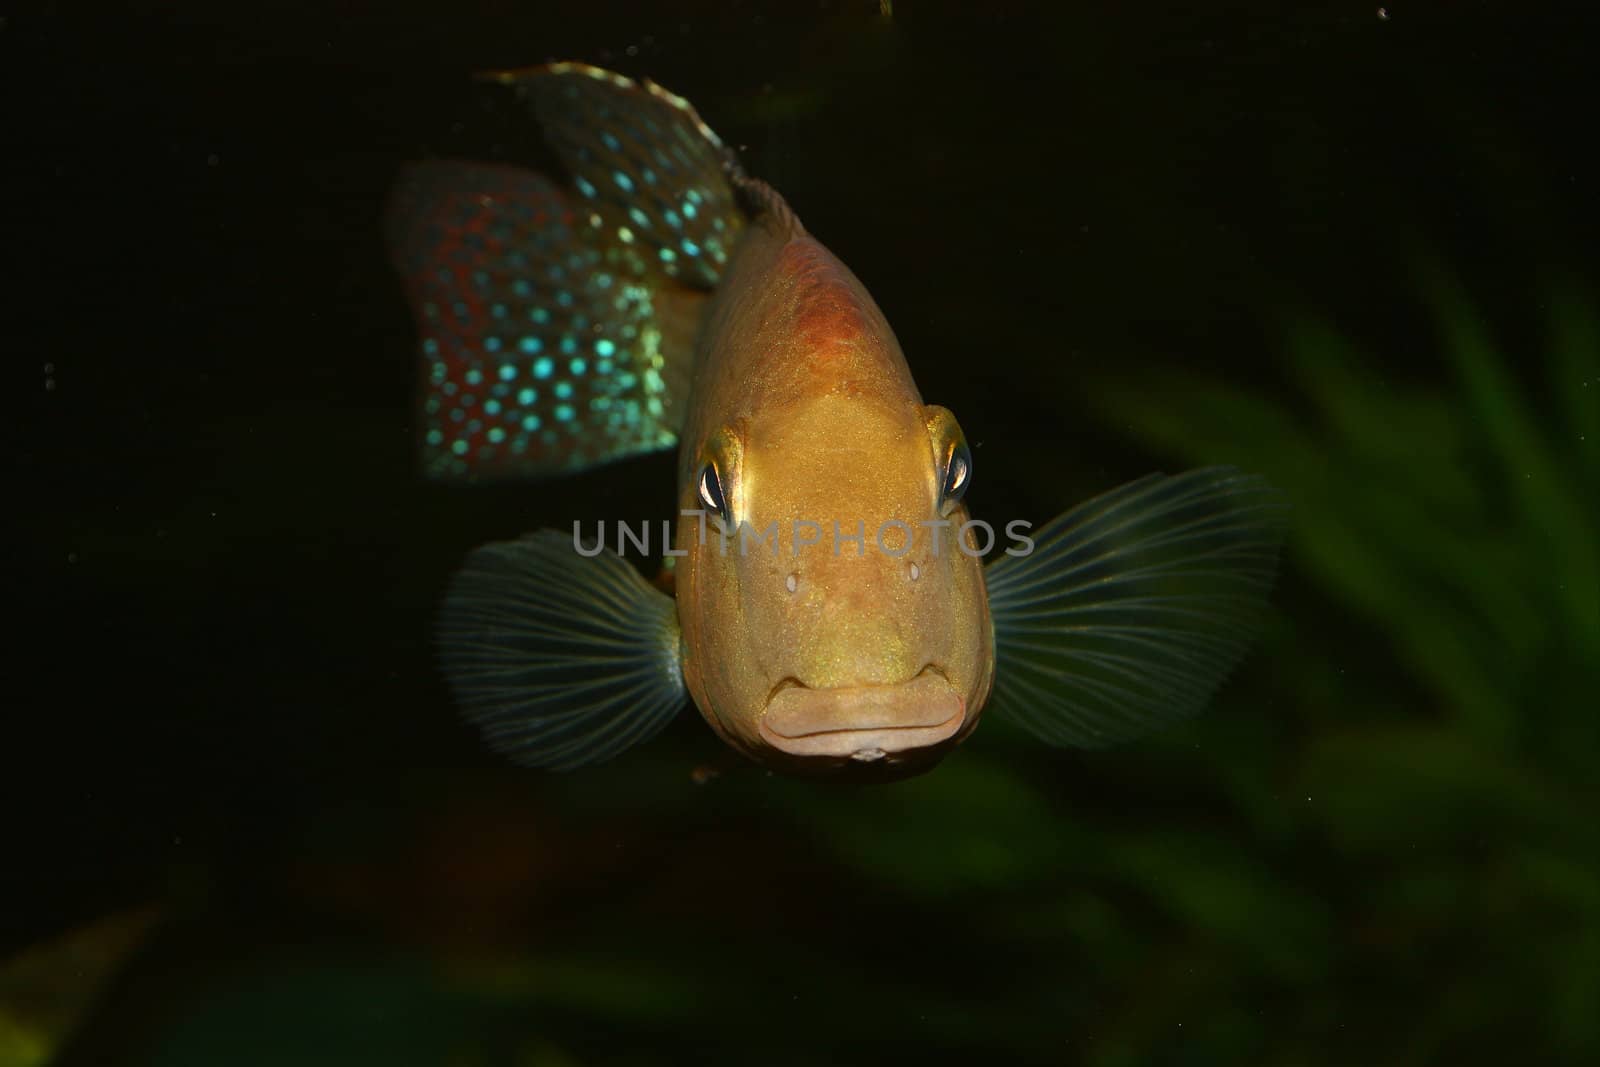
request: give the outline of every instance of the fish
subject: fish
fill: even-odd
[[[894,780],[933,768],[992,714],[1052,747],[1095,749],[1131,740],[1198,713],[1245,655],[1264,624],[1286,526],[1284,496],[1258,476],[1222,466],[1144,477],[1083,502],[1046,524],[1006,523],[1006,541],[968,509],[974,456],[953,411],[924,401],[889,322],[861,281],[809,231],[778,191],[751,175],[686,100],[657,85],[577,62],[561,62],[482,75],[529,108],[559,166],[549,169],[441,158],[406,165],[390,199],[387,240],[416,322],[421,356],[419,465],[424,478],[447,483],[530,481],[676,447],[678,505],[661,575],[651,582],[616,548],[548,528],[473,549],[449,582],[438,616],[438,658],[455,700],[489,745],[525,766],[564,771],[603,762],[654,737],[692,703],[715,736],[759,765],[781,773],[844,781]]]

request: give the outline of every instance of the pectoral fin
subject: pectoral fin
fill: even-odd
[[[439,624],[442,664],[461,708],[494,748],[527,765],[560,770],[601,762],[658,733],[686,703],[675,601],[651,586],[623,558],[606,550],[591,558],[579,554],[571,538],[547,529],[514,541],[484,545],[473,552],[450,586]]]
[[[986,570],[997,657],[991,713],[1012,720],[1050,744],[1094,749],[1126,740],[1198,712],[1251,645],[1263,616],[1286,526],[1283,497],[1260,479],[1223,466],[1171,476],[1151,475],[1086,502],[1050,522],[1038,533],[1031,555],[1003,557]]]

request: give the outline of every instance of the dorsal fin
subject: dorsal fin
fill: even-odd
[[[806,231],[798,216],[779,192],[767,183],[759,179],[744,177],[737,182],[736,191],[752,219],[761,221],[775,232],[789,238],[805,237]]]
[[[488,73],[483,78],[508,86],[531,105],[546,137],[584,200],[628,234],[628,240],[652,247],[666,276],[708,289],[717,284],[745,218],[734,189],[746,181],[731,152],[685,100],[648,81],[636,81],[602,69],[578,63],[557,63],[523,70]]]

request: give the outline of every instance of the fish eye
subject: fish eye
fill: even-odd
[[[972,463],[970,450],[964,441],[957,441],[951,451],[947,463],[940,505],[942,513],[948,514],[948,510],[958,504],[964,495],[971,481],[972,473]]]
[[[697,482],[697,490],[700,501],[705,508],[727,520],[725,498],[715,463],[708,462],[702,469]]]

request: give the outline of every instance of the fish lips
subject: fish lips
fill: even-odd
[[[858,763],[899,762],[900,757],[923,753],[952,739],[961,731],[966,719],[966,700],[941,672],[929,666],[911,680],[902,683],[816,689],[788,679],[773,692],[758,725],[763,742],[792,757],[830,762],[850,760]]]

